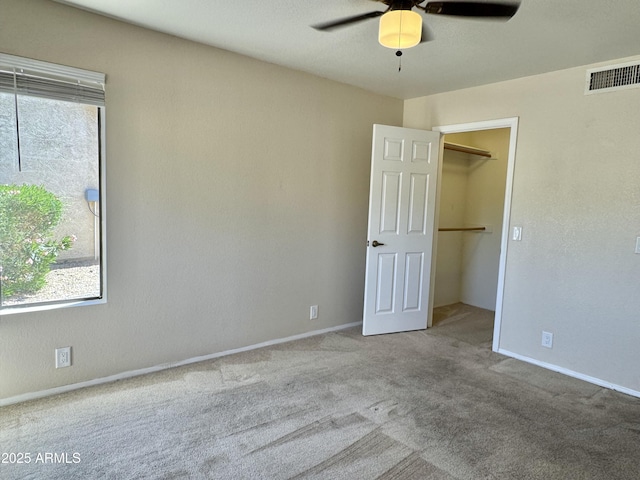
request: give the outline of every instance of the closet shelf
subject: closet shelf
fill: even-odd
[[[438,228],[438,231],[446,232],[449,231],[485,231],[487,227],[483,226],[478,226],[480,227],[464,227],[444,228]]]
[[[492,158],[492,155],[489,151],[474,147],[459,144],[448,142],[444,142],[444,148],[450,150],[480,156],[488,158]]]

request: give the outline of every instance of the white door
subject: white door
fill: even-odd
[[[363,336],[421,329],[426,329],[430,308],[429,303],[432,251],[434,237],[436,190],[439,156],[439,145],[440,133],[374,124],[372,155],[363,325]]]

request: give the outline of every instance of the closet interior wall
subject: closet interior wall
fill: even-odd
[[[492,159],[444,149],[441,183],[439,221],[439,228],[478,226],[487,226],[487,232],[438,232],[438,239],[434,293],[434,307],[443,306],[460,302],[489,310],[495,310],[505,192],[510,129],[506,128],[445,135],[445,141],[484,149],[492,152]]]

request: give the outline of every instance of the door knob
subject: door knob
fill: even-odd
[[[386,245],[383,243],[381,243],[376,240],[375,239],[372,243],[372,246],[375,247]]]

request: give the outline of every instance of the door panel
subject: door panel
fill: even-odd
[[[380,200],[380,209],[381,213],[380,224],[380,229],[379,233],[397,233],[399,224],[399,215],[401,184],[401,174],[394,172],[382,172],[383,178],[382,197]]]
[[[374,125],[369,211],[368,244],[366,268],[363,334],[368,335],[420,329],[426,329],[429,311],[428,303],[431,272],[431,259],[434,233],[436,180],[437,180],[440,133],[379,125]]]
[[[409,205],[409,216],[408,234],[417,234],[426,235],[427,205],[429,175],[417,174],[411,174],[411,185]]]
[[[422,303],[421,293],[422,287],[423,270],[424,260],[424,253],[419,252],[407,253],[406,257],[405,268],[404,297],[403,312],[419,310]]]
[[[393,313],[394,309],[395,290],[396,264],[397,254],[380,254],[378,257],[378,271],[376,289],[376,314],[380,314]]]

